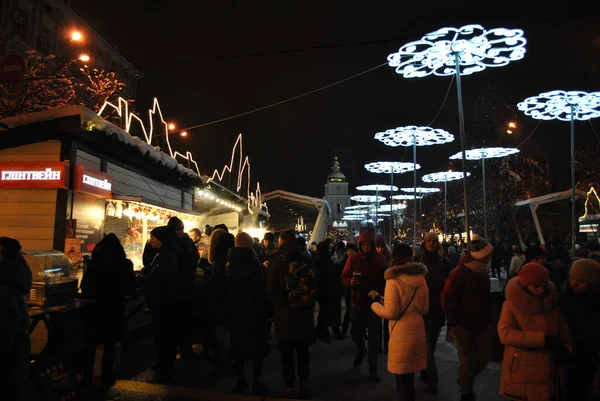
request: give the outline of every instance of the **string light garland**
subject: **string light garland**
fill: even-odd
[[[169,129],[169,123],[164,119],[158,99],[154,97],[152,107],[148,112],[148,128],[143,120],[129,109],[129,103],[126,99],[119,97],[116,104],[106,101],[100,108],[97,114],[102,117],[106,110],[112,109],[125,122],[124,130],[131,135],[131,130],[135,120],[141,129],[147,144],[152,146],[153,138],[159,136],[164,136],[166,140],[168,155],[175,160],[180,159],[186,160],[189,166],[193,165],[196,172],[199,176],[202,176],[197,163],[193,158],[192,152],[186,151],[184,155],[178,151],[174,151],[171,145],[169,136],[173,131]],[[247,177],[246,192],[249,213],[254,213],[254,210],[266,209],[266,204],[262,202],[262,194],[260,188],[260,183],[257,182],[255,192],[250,191],[251,173],[251,167],[249,157],[243,155],[243,143],[242,134],[239,134],[232,150],[231,160],[229,165],[225,165],[220,173],[216,168],[213,174],[208,180],[208,182],[216,180],[222,182],[227,172],[231,175],[236,156],[236,151],[239,155],[238,169],[236,185],[236,193],[241,191],[244,181],[244,177]],[[154,122],[154,116],[158,116],[160,120],[159,128],[155,127]],[[160,134],[155,132],[161,130]]]

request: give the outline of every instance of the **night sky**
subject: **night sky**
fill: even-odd
[[[386,62],[386,57],[404,44],[442,27],[478,23],[486,27],[522,28],[528,41],[526,57],[506,67],[486,70],[463,78],[467,135],[479,131],[471,140],[476,146],[515,145],[523,141],[538,122],[507,108],[529,96],[556,89],[600,91],[600,7],[596,1],[571,2],[569,7],[551,8],[548,1],[535,10],[523,9],[522,2],[478,3],[453,2],[461,8],[427,2],[428,7],[406,6],[407,1],[358,3],[325,1],[314,2],[150,1],[139,2],[106,0],[100,1],[77,0],[72,3],[91,25],[107,37],[144,75],[138,85],[136,108],[143,113],[156,95],[167,117],[186,127],[213,121],[283,100],[332,83]],[[244,151],[251,159],[253,180],[260,180],[263,192],[279,189],[320,197],[335,149],[351,186],[389,180],[364,171],[364,163],[380,160],[402,160],[406,148],[389,148],[372,138],[376,132],[399,126],[428,124],[439,110],[450,83],[451,77],[402,78],[386,65],[357,78],[291,102],[236,119],[190,131],[190,138],[172,140],[175,149],[190,148],[205,175],[228,162],[238,132],[244,134]],[[569,123],[543,122],[522,148],[523,154],[538,157],[543,164],[550,163],[554,190],[568,189]],[[418,149],[418,159],[424,174],[449,167],[447,157],[459,151],[456,90],[453,84],[446,102],[433,127],[447,129],[458,138],[451,144]],[[485,103],[497,108],[489,114],[505,116],[496,121],[515,119],[520,127],[515,135],[507,138],[504,125],[488,129]],[[578,150],[598,143],[588,122],[576,123]],[[413,175],[401,177],[400,185],[411,186]],[[600,119],[592,123],[600,135]],[[413,161],[409,149],[404,161]]]

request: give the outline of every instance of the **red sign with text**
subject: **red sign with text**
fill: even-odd
[[[75,165],[74,189],[77,190],[101,196],[107,198],[111,198],[112,192],[112,178],[107,174],[87,168],[82,165]]]
[[[0,188],[9,189],[50,189],[67,188],[69,180],[69,163],[65,162],[7,162],[5,163],[0,163]]]

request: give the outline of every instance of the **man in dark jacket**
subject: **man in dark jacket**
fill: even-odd
[[[314,265],[312,259],[307,254],[300,251],[294,232],[286,231],[280,235],[277,256],[271,259],[266,276],[266,296],[273,310],[273,316],[276,336],[279,342],[279,346],[282,358],[282,365],[285,387],[284,397],[293,398],[296,394],[296,376],[294,368],[294,350],[296,354],[300,383],[299,394],[300,398],[308,398],[309,394],[308,384],[309,374],[309,345],[314,339],[314,305],[310,307],[306,306],[293,307],[289,305],[287,297],[286,279],[288,275],[288,262],[296,261],[307,266],[314,271]]]
[[[169,219],[167,226],[173,230],[176,237],[176,243],[178,247],[177,259],[178,263],[177,278],[177,300],[176,311],[177,315],[178,329],[176,334],[179,351],[184,362],[189,365],[193,354],[192,347],[191,332],[191,319],[193,295],[196,271],[199,257],[196,246],[189,236],[184,231],[184,222],[175,216]]]
[[[29,355],[30,349],[29,316],[25,298],[31,288],[32,282],[32,273],[27,263],[21,254],[21,245],[16,239],[5,237],[0,237],[0,388],[2,400],[13,401],[21,400],[29,377]]]
[[[370,232],[366,231],[360,235],[358,245],[359,251],[348,258],[341,277],[342,283],[347,287],[351,287],[351,310],[350,314],[351,326],[351,336],[357,348],[357,353],[353,365],[356,367],[360,366],[366,352],[364,341],[365,330],[368,330],[368,351],[369,377],[375,382],[382,381],[377,372],[378,348],[378,341],[382,326],[382,320],[371,309],[372,298],[367,295],[372,290],[382,294],[385,286],[384,273],[387,267],[387,263],[384,256],[376,252],[373,238]]]
[[[443,256],[443,249],[439,242],[437,233],[430,232],[425,235],[424,240],[421,245],[419,261],[427,267],[428,272],[426,280],[429,291],[429,311],[424,317],[426,329],[427,343],[427,356],[428,358],[427,369],[421,372],[421,380],[427,382],[428,386],[428,391],[433,394],[437,394],[438,390],[438,371],[435,359],[436,344],[442,328],[445,323],[445,319],[441,304],[441,294],[450,269],[450,264]]]
[[[177,272],[178,268],[177,257],[178,250],[175,240],[175,235],[172,229],[166,226],[162,226],[153,229],[150,234],[150,242],[158,252],[149,269],[144,273],[148,275],[146,282],[146,301],[151,314],[152,323],[156,344],[158,349],[157,370],[152,382],[161,383],[171,380],[172,369],[176,350],[176,325],[177,321],[175,312],[177,300]]]

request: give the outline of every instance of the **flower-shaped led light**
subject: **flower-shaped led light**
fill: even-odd
[[[547,120],[557,119],[562,121],[581,120],[587,120],[600,117],[600,92],[591,92],[554,90],[549,92],[542,93],[537,96],[530,97],[517,104],[518,109],[534,119]]]
[[[430,127],[420,126],[405,126],[387,130],[383,132],[376,133],[374,138],[389,146],[395,147],[400,146],[423,146],[436,145],[451,142],[454,140],[454,136],[446,131],[441,129],[435,129]]]
[[[515,148],[491,147],[489,148],[482,148],[466,150],[465,152],[466,160],[476,160],[492,158],[496,158],[505,157],[513,154],[520,153],[519,149]],[[453,160],[458,159],[462,159],[462,152],[459,152],[449,157],[449,159]]]
[[[355,215],[344,215],[342,218],[342,220],[347,221],[360,221],[364,220],[364,218],[363,216]]]
[[[438,188],[434,188],[420,187],[415,188],[411,187],[406,187],[408,188],[401,188],[402,191],[412,193],[417,192],[415,193],[424,194],[439,192],[442,191]]]
[[[386,200],[386,198],[381,196],[367,195],[355,195],[350,198],[350,199],[356,202],[367,203],[382,202]]]
[[[386,204],[384,205],[380,205],[378,209],[379,211],[386,212],[401,210],[406,209],[408,205],[404,204],[395,204],[389,205],[391,204]]]
[[[367,209],[371,206],[367,205],[352,205],[354,206],[349,206],[344,208],[344,210],[350,210],[363,209]]]
[[[367,210],[345,210],[344,213],[346,215],[365,215],[369,213],[369,211]]]
[[[398,187],[394,186],[379,184],[373,184],[369,185],[363,185],[355,188],[359,191],[398,191]]]
[[[381,161],[379,162],[374,162],[366,164],[365,167],[366,170],[372,173],[401,174],[415,170],[415,166],[413,163],[405,162],[391,162]],[[416,163],[416,169],[420,169],[420,165]]]
[[[469,75],[473,73],[482,71],[488,67],[501,67],[524,57],[526,40],[523,36],[523,31],[519,29],[496,28],[488,30],[479,25],[474,24],[464,26],[460,28],[446,27],[427,34],[417,41],[411,42],[402,46],[397,53],[393,53],[388,56],[389,66],[395,67],[397,73],[407,78],[423,77],[433,74],[439,76],[448,76],[456,73],[455,61],[455,54],[459,55],[460,75]]]
[[[398,194],[400,195],[396,195],[392,196],[392,199],[395,200],[409,200],[418,199],[422,199],[422,196],[416,195],[418,196],[410,195]]]
[[[441,182],[457,180],[464,178],[464,174],[461,172],[447,171],[442,172],[432,173],[426,175],[422,177],[422,181],[430,183]],[[467,177],[471,175],[468,171],[466,174]]]

